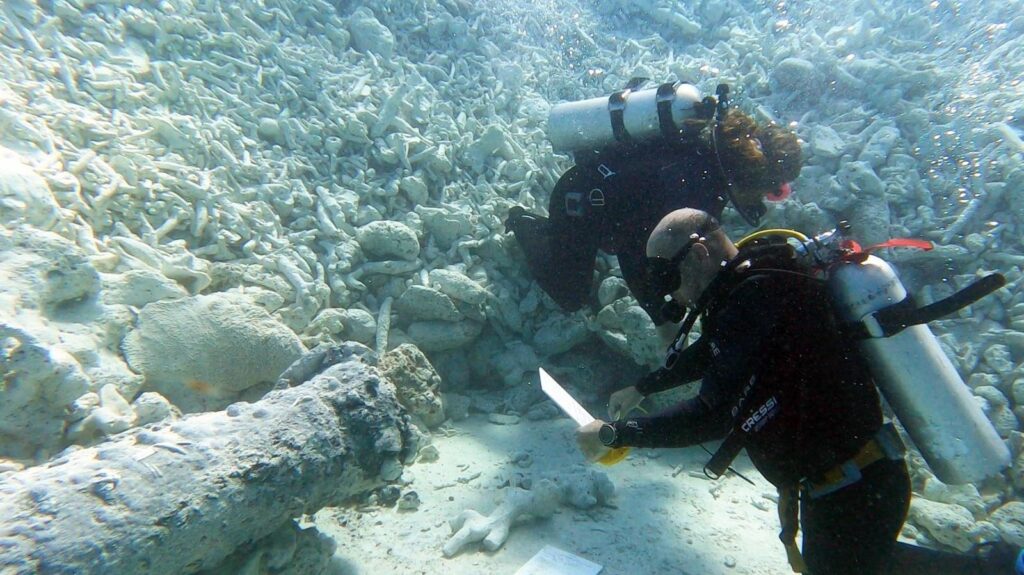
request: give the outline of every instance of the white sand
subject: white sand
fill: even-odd
[[[613,506],[583,511],[561,506],[553,517],[516,525],[502,549],[490,554],[473,544],[451,559],[445,559],[440,550],[451,534],[447,521],[469,507],[487,515],[495,506],[496,487],[517,472],[535,478],[565,472],[584,462],[574,443],[574,424],[567,419],[537,422],[524,421],[514,426],[495,426],[479,415],[455,424],[456,436],[434,438],[441,458],[435,463],[418,463],[407,469],[414,482],[401,491],[416,490],[423,504],[415,511],[399,511],[395,508],[369,507],[364,509],[324,510],[317,515],[316,525],[338,543],[337,557],[345,564],[344,574],[414,573],[455,575],[468,574],[512,574],[538,551],[549,544],[603,565],[605,575],[676,573],[696,575],[790,573],[782,545],[777,538],[778,524],[773,489],[742,455],[734,467],[756,483],[754,487],[734,475],[715,482],[704,478],[700,469],[708,457],[701,449],[634,450],[627,460],[613,467],[603,467],[617,488]],[[523,470],[510,463],[513,455],[526,450],[535,459],[532,466]]]

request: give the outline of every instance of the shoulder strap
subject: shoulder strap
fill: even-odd
[[[821,282],[808,273],[801,271],[795,257],[795,250],[788,244],[769,243],[771,244],[752,244],[741,249],[736,257],[729,261],[700,296],[694,307],[689,310],[684,317],[680,328],[666,355],[665,368],[670,370],[686,346],[688,336],[698,318],[723,301],[740,285],[753,277],[749,272],[736,270],[744,262],[752,262],[752,271],[761,274],[783,274],[807,281],[808,280]]]

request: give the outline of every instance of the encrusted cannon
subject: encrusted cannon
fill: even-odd
[[[367,349],[352,343],[307,354],[286,371],[276,389],[254,404],[235,403],[223,411],[192,415],[178,421],[131,429],[95,447],[67,451],[47,464],[0,476],[0,573],[124,573],[181,574],[214,567],[240,545],[268,535],[293,518],[332,505],[338,505],[396,478],[416,452],[416,432],[397,401],[394,387],[374,368],[375,356]]]

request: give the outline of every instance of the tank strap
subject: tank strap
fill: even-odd
[[[608,107],[613,135],[616,141],[623,144],[632,144],[632,138],[626,130],[624,122],[624,113],[626,101],[630,93],[630,89],[624,89],[611,94],[608,99]]]
[[[673,82],[660,84],[657,90],[656,97],[658,118],[661,134],[666,138],[671,138],[677,135],[679,130],[676,126],[672,116],[672,105],[675,99],[675,94],[679,83]]]
[[[865,248],[853,239],[843,239],[840,243],[840,247],[848,252],[840,259],[848,262],[859,263],[865,260],[870,253],[883,249],[896,248],[906,248],[919,249],[925,251],[930,251],[935,248],[932,242],[925,240],[919,240],[911,238],[894,238]]]
[[[846,324],[843,329],[846,334],[855,339],[890,337],[913,325],[925,324],[949,315],[974,303],[1005,285],[1006,279],[1002,274],[994,273],[983,277],[956,293],[923,307],[917,307],[912,297],[908,297],[897,303],[870,314],[860,321]]]

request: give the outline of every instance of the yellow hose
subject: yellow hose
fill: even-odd
[[[736,247],[741,248],[751,242],[770,235],[780,235],[789,238],[794,238],[801,242],[806,242],[810,239],[798,231],[786,229],[767,229],[755,232],[747,236],[736,242]]]

